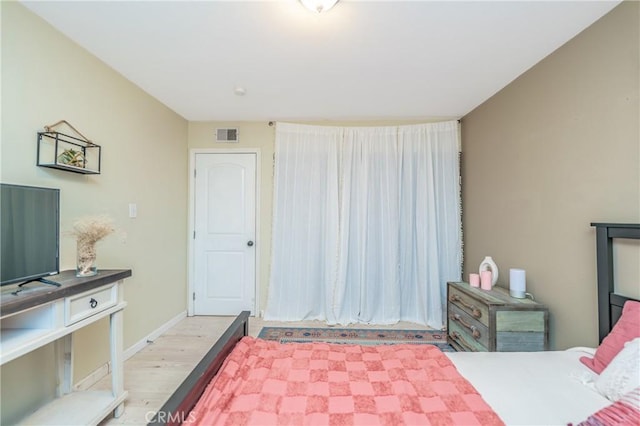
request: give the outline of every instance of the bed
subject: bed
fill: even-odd
[[[415,345],[411,348],[401,348],[399,359],[385,347],[374,354],[371,349],[353,348],[357,353],[311,355],[309,344],[278,344],[248,337],[248,312],[242,312],[157,413],[149,424],[181,424],[206,423],[247,424],[266,423],[313,424],[426,423],[481,424],[576,424],[586,420],[595,413],[619,415],[622,399],[614,404],[593,386],[598,375],[579,360],[583,357],[593,357],[596,348],[575,348],[565,351],[532,352],[448,353],[428,351]],[[403,395],[397,408],[398,413],[366,418],[368,411],[349,414],[354,402],[347,410],[339,404],[332,408],[332,418],[322,414],[322,409],[307,408],[306,415],[290,410],[289,417],[256,417],[257,408],[232,412],[232,417],[222,413],[225,407],[233,407],[239,403],[228,396],[242,385],[233,381],[239,375],[250,377],[257,371],[268,373],[272,379],[278,374],[278,362],[299,363],[322,362],[336,367],[328,373],[338,377],[341,373],[355,387],[358,372],[345,371],[344,364],[331,363],[331,359],[351,359],[379,359],[391,366],[424,363],[407,373],[393,368],[385,375],[402,375],[382,394],[401,393],[408,388],[415,394],[416,384],[407,384],[419,371],[428,370],[434,375],[422,379],[438,384],[442,374],[457,370],[463,379],[453,378],[457,395],[449,395],[452,387],[446,384],[440,385],[445,395],[436,403],[445,403],[452,408],[464,400],[475,410],[472,417],[463,417],[468,414],[455,412],[453,418],[419,417],[420,405],[433,400],[434,388],[426,389],[416,397]],[[640,239],[640,224],[592,223],[596,230],[598,321],[599,338],[601,343],[620,319],[626,300],[637,300],[614,293],[613,238]],[[309,387],[313,381],[307,375],[298,382],[293,382],[285,376],[271,380],[269,392],[295,393],[295,385]],[[629,400],[634,408],[640,395],[633,395],[622,405],[626,415],[635,416],[638,412],[627,413]],[[274,360],[266,361],[277,345],[289,347]],[[273,405],[278,397],[262,397],[260,405]],[[332,386],[331,394],[340,395],[343,383]],[[284,398],[279,400],[278,411],[286,410]],[[375,371],[380,363],[369,362]],[[251,407],[251,397],[239,396],[246,399]],[[377,382],[376,392],[383,386]],[[287,403],[295,405],[295,397]],[[376,402],[386,398],[376,396]]]

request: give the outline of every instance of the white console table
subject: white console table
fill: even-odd
[[[23,420],[24,424],[88,425],[97,424],[113,411],[116,418],[124,411],[124,401],[127,396],[123,381],[123,325],[122,312],[126,304],[123,298],[123,280],[133,274],[128,270],[101,270],[94,277],[77,278],[74,271],[63,271],[58,275],[47,278],[62,285],[57,287],[36,283],[28,284],[23,291],[13,294],[11,288],[3,288],[0,307],[1,344],[0,366],[54,341],[58,379],[57,398]],[[111,391],[83,391],[73,392],[73,332],[108,316],[110,320],[110,354],[112,385]]]

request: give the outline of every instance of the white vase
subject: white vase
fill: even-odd
[[[498,268],[496,264],[493,260],[491,256],[486,256],[480,264],[479,268],[479,272],[486,271],[488,270],[492,272],[492,286],[494,286],[497,282],[499,274]]]

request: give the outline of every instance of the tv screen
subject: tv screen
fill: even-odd
[[[55,189],[9,184],[2,183],[0,187],[0,284],[4,285],[32,280],[59,273],[59,189]]]

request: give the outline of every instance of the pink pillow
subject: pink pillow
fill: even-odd
[[[632,301],[627,301],[624,305],[621,316],[609,334],[605,337],[600,345],[597,349],[593,358],[587,357],[581,357],[580,361],[599,375],[623,348],[625,343],[635,338],[640,337],[640,302]]]
[[[610,405],[604,407],[576,426],[603,425],[636,425],[640,424],[640,388],[636,388],[622,396],[619,400]],[[573,425],[571,422],[569,426]]]

